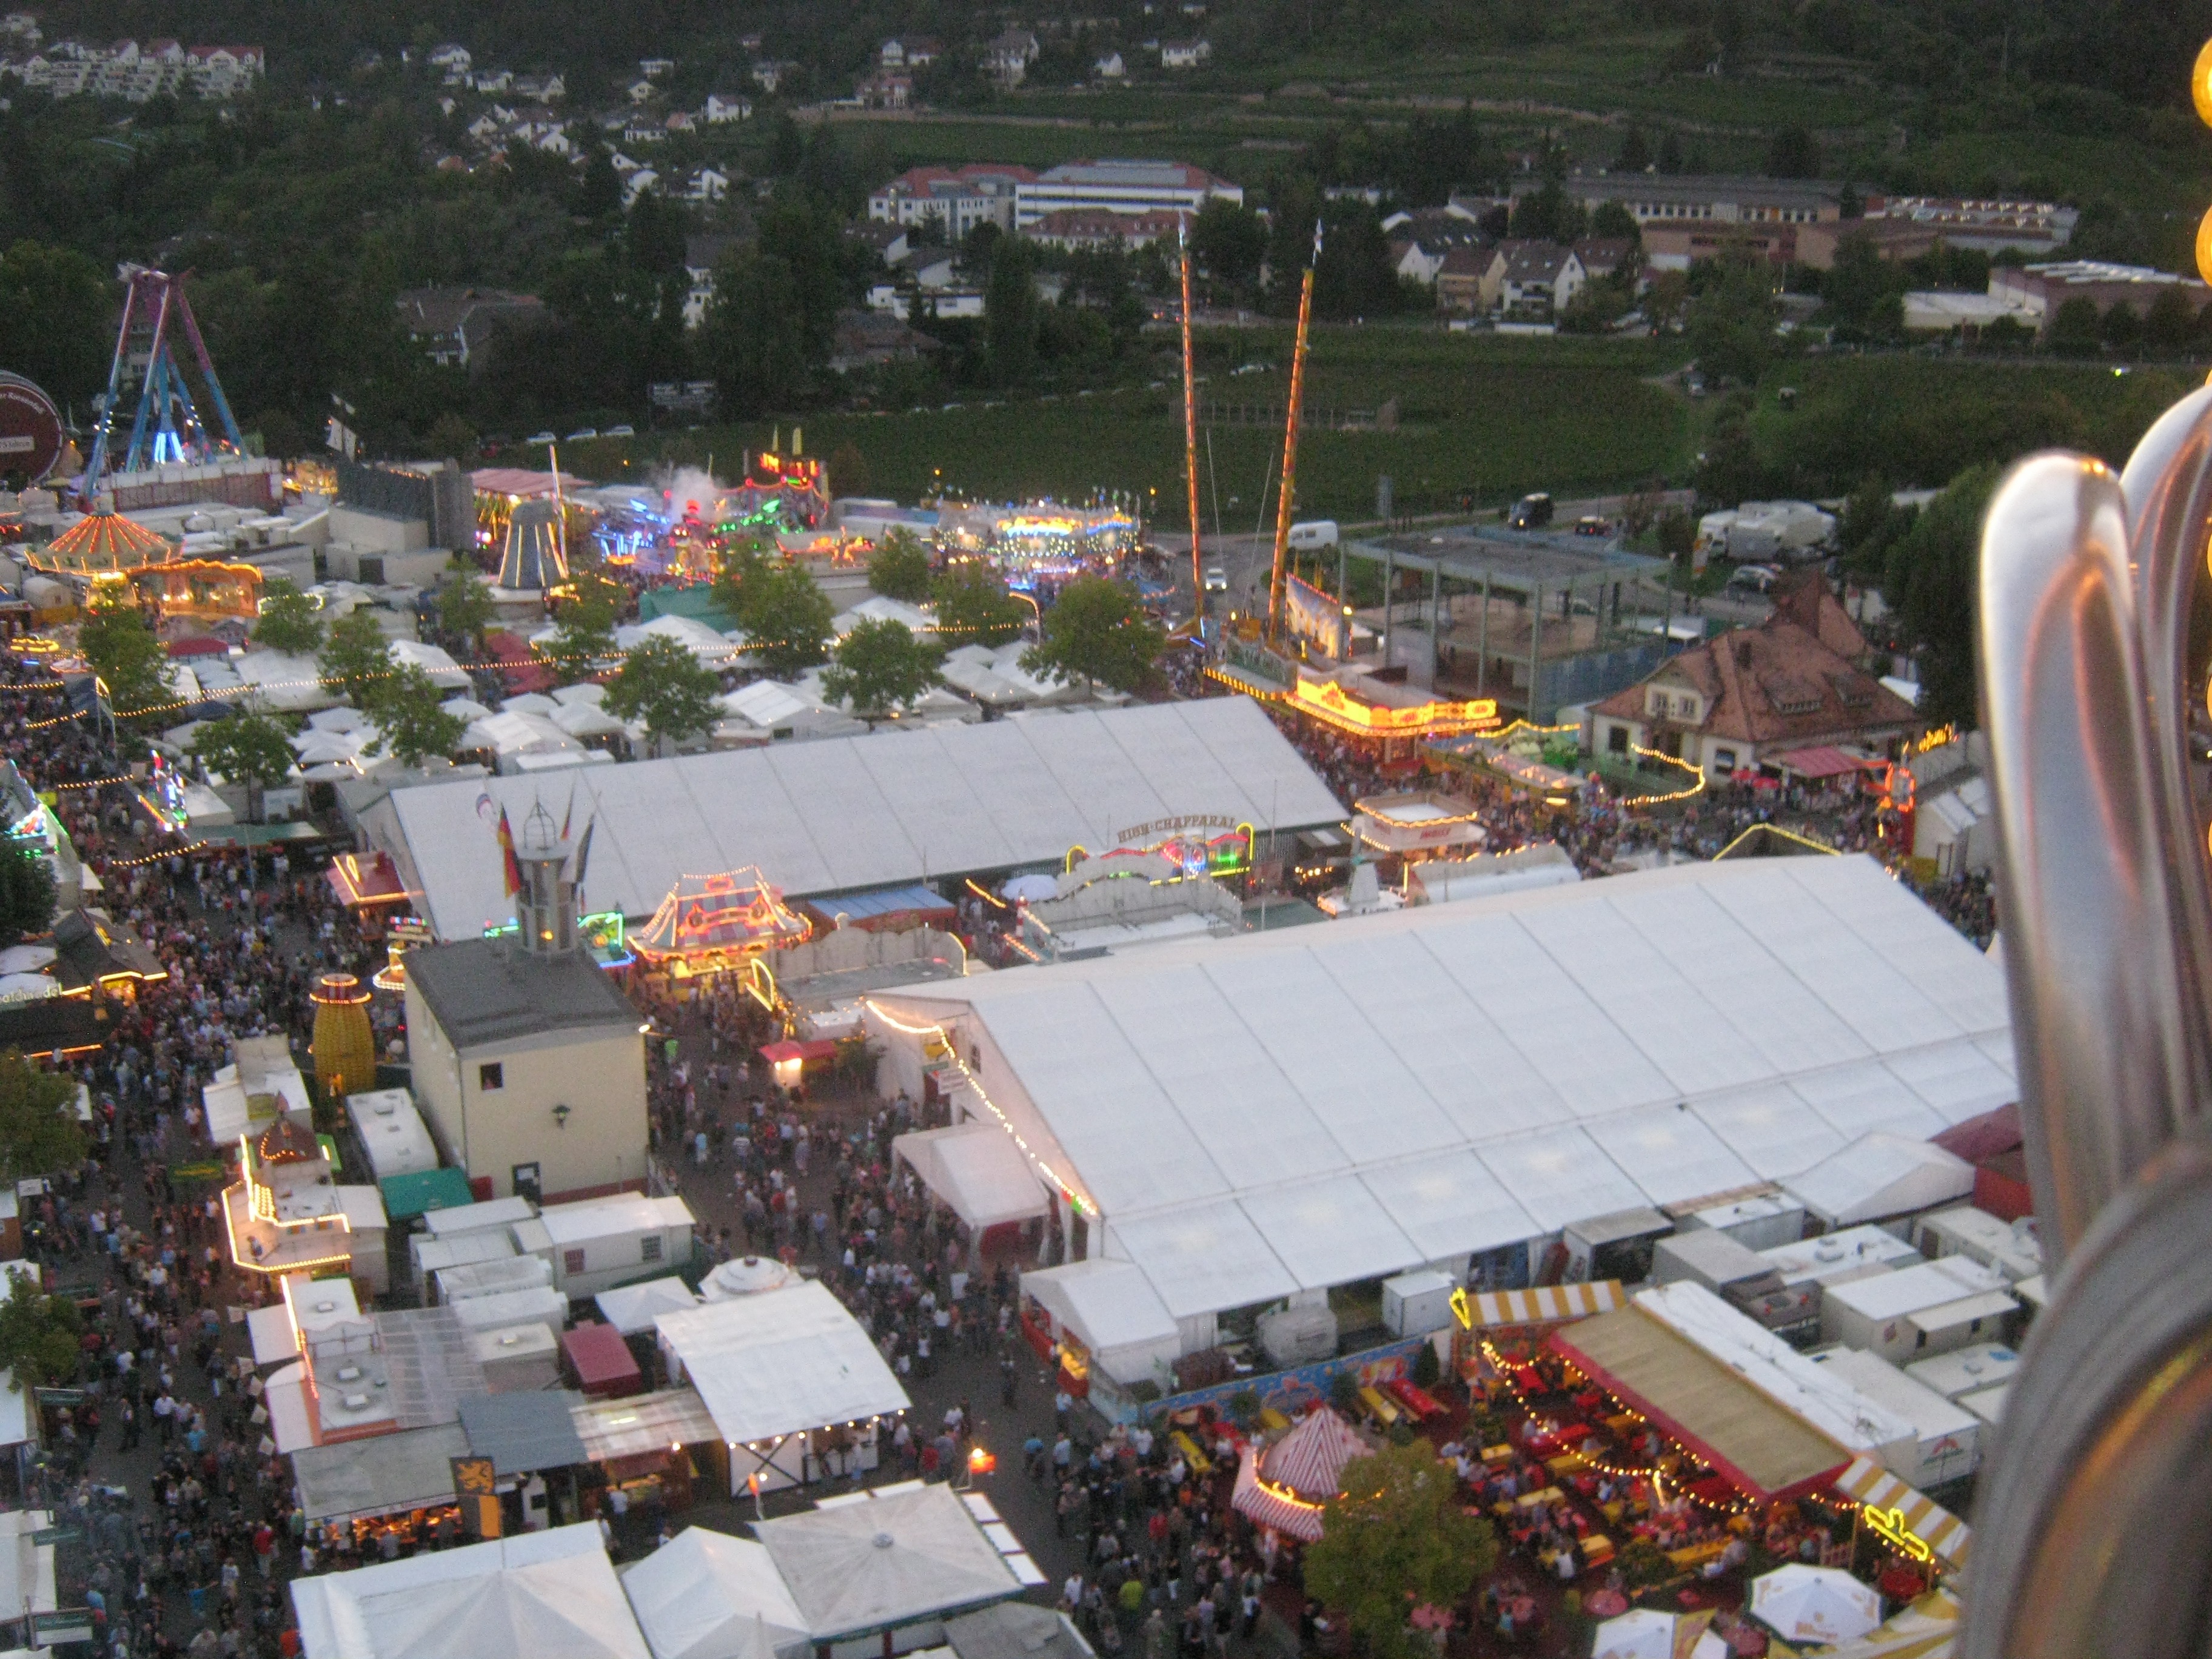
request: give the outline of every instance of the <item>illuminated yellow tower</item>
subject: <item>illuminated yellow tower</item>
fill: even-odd
[[[341,1107],[347,1094],[373,1088],[375,1071],[374,1042],[368,1016],[370,992],[351,974],[333,973],[322,975],[310,998],[315,1006],[312,1051],[317,1082],[325,1101]]]

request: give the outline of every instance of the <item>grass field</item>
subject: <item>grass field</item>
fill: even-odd
[[[1694,450],[1692,408],[1649,380],[1665,362],[1645,342],[1504,340],[1395,328],[1319,330],[1310,361],[1307,406],[1374,410],[1395,396],[1401,424],[1396,433],[1310,430],[1302,434],[1297,503],[1309,516],[1365,517],[1373,512],[1377,475],[1389,474],[1402,511],[1451,504],[1465,488],[1497,500],[1531,489],[1590,491],[1686,475]],[[1085,497],[1098,490],[1158,491],[1164,525],[1182,526],[1182,427],[1179,387],[1167,386],[988,405],[978,396],[956,409],[896,414],[820,416],[804,422],[808,452],[827,455],[849,442],[863,461],[866,493],[912,501],[941,487],[986,498]],[[1281,428],[1274,424],[1216,427],[1201,435],[1202,510],[1229,531],[1255,528],[1279,462]],[[768,445],[772,428],[765,422],[565,450],[564,463],[598,478],[619,474],[626,452],[633,467],[715,457],[726,477],[736,454]],[[1206,355],[1215,362],[1274,362],[1266,374],[1210,376],[1200,398],[1279,406],[1285,395],[1289,331],[1269,328],[1211,337]]]

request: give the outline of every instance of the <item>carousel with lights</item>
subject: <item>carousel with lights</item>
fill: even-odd
[[[732,972],[748,973],[766,952],[805,942],[811,933],[811,923],[787,906],[781,894],[755,866],[710,876],[685,876],[669,891],[649,921],[629,936],[629,945],[647,972],[680,981]]]

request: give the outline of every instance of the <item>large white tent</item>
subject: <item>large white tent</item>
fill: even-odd
[[[475,937],[508,916],[492,813],[477,811],[486,792],[518,826],[539,798],[564,811],[573,786],[575,823],[596,821],[588,895],[593,908],[650,915],[681,876],[755,866],[793,898],[1060,860],[1072,846],[1113,847],[1123,830],[1183,814],[1291,830],[1341,821],[1346,811],[1255,703],[1233,697],[838,738],[641,763],[544,783],[520,777],[474,779],[399,790],[369,811],[363,825],[376,848],[390,854],[441,939]]]
[[[811,1510],[755,1523],[755,1528],[818,1646],[934,1623],[946,1615],[1018,1596],[1023,1585],[996,1545],[950,1486],[932,1483],[880,1491],[868,1498],[821,1505]]]
[[[867,1003],[871,1034],[887,1043],[884,1083],[920,1082],[924,1048],[941,1028],[981,1066],[953,1094],[958,1109],[995,1127],[1002,1115],[1048,1189],[1086,1224],[1083,1253],[1132,1262],[1179,1322],[1541,1237],[1577,1220],[1800,1176],[1876,1128],[1930,1133],[2014,1098],[2005,987],[1996,966],[1869,858],[1707,863],[1223,940],[1154,946],[1139,962],[1110,957],[879,994]]]
[[[972,1230],[1042,1217],[1048,1209],[1043,1186],[1010,1137],[995,1126],[971,1122],[899,1134],[891,1142],[894,1156],[906,1160],[929,1188]]]
[[[808,1647],[808,1630],[765,1546],[696,1526],[686,1528],[652,1554],[622,1571],[621,1583],[655,1659],[771,1659]]]
[[[293,1582],[291,1592],[307,1659],[653,1659],[593,1524],[585,1522]]]
[[[1791,1174],[1784,1183],[1788,1192],[1830,1227],[1840,1227],[1914,1212],[1972,1194],[1974,1167],[1940,1146],[1900,1134],[1879,1130],[1865,1134],[1808,1168]]]
[[[749,1475],[758,1472],[770,1490],[812,1477],[805,1460],[817,1454],[813,1432],[862,1425],[857,1431],[872,1447],[874,1419],[906,1411],[911,1401],[871,1338],[823,1285],[807,1281],[755,1295],[737,1297],[660,1314],[653,1320],[660,1348],[698,1393],[724,1439],[730,1443],[732,1489],[741,1489]]]

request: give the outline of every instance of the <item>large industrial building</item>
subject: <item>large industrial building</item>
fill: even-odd
[[[1123,843],[1127,831],[1182,817],[1282,833],[1342,823],[1349,814],[1256,705],[1240,696],[1094,712],[1042,713],[1009,720],[575,770],[557,777],[473,779],[396,790],[363,815],[362,830],[441,940],[477,939],[511,920],[495,829],[501,807],[519,824],[540,804],[592,838],[581,902],[589,912],[650,917],[682,878],[753,867],[792,901],[1058,864],[1076,846],[1096,851]]]
[[[1867,1137],[1924,1139],[2016,1097],[2002,971],[1869,859],[1853,857],[1706,863],[1269,933],[880,994],[868,1002],[870,1028],[887,1047],[879,1086],[936,1090],[983,1130],[1006,1132],[1020,1158],[970,1159],[959,1200],[993,1218],[1051,1208],[1067,1257],[1112,1288],[1118,1329],[1182,1354],[1210,1347],[1271,1304],[1316,1305],[1340,1288],[1429,1266],[1481,1285],[1519,1285],[1576,1224],[1788,1182]]]
[[[1164,161],[1104,160],[1075,161],[1052,167],[1016,186],[1015,228],[1025,230],[1051,214],[1073,210],[1103,210],[1126,215],[1198,213],[1210,198],[1219,198],[1240,205],[1243,198],[1242,188],[1194,166]]]

